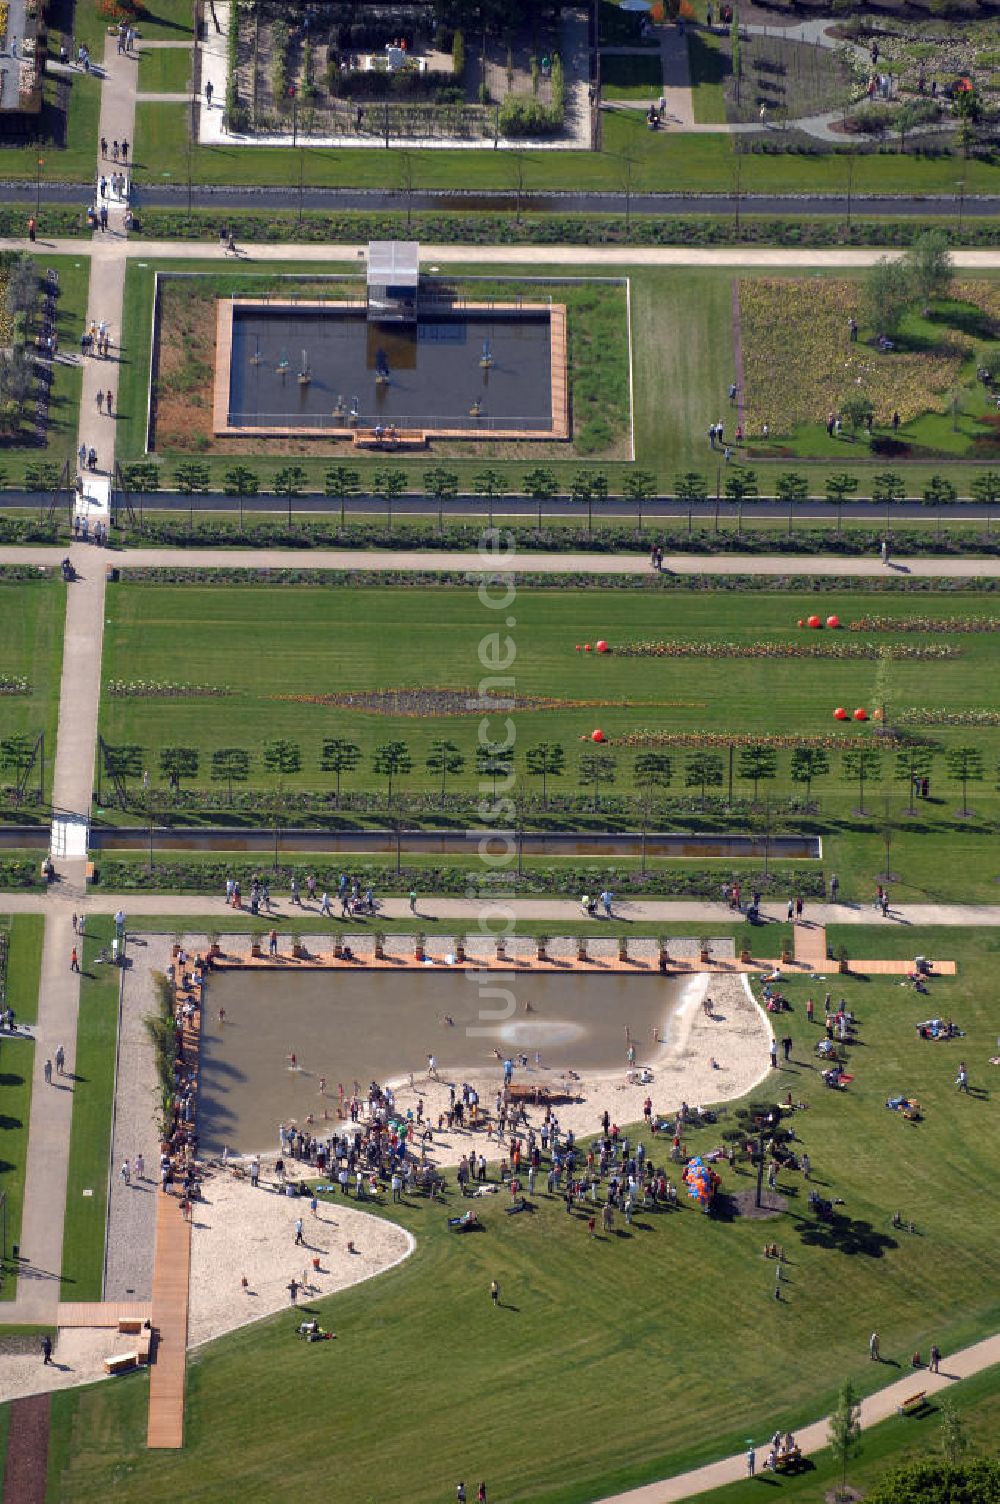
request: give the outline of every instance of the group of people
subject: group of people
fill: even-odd
[[[599,904],[603,911],[606,918],[613,918],[614,895],[610,890],[604,889],[597,899],[585,893],[581,896],[580,903],[583,913],[588,917],[596,917]]]

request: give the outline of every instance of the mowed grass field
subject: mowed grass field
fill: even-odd
[[[6,1196],[6,1254],[19,1242],[22,1211],[32,1084],[34,1041],[20,1032],[18,1037],[5,1037],[0,1055],[0,1085],[3,1089],[0,1110],[0,1189]],[[5,1005],[14,1009],[19,1031],[36,1021],[44,919],[39,915],[0,915],[0,928],[7,932],[8,948]],[[16,1266],[5,1266],[0,1293],[0,1300],[14,1300],[17,1290]]]
[[[51,770],[54,762],[65,608],[65,588],[60,580],[40,577],[36,580],[15,582],[0,579],[0,618],[4,622],[0,641],[0,677],[26,677],[30,686],[30,694],[0,694],[0,741],[25,735],[33,740],[41,732],[45,732],[45,795],[51,789]],[[0,772],[0,784],[9,785],[13,775],[9,770]],[[31,788],[38,790],[37,767],[28,781]]]
[[[634,751],[622,742],[638,733],[831,737],[831,777],[817,780],[813,790],[832,813],[857,805],[857,789],[840,774],[837,740],[872,735],[872,727],[840,727],[831,716],[836,706],[875,708],[879,660],[730,657],[724,646],[803,645],[820,650],[868,643],[880,648],[947,645],[960,656],[946,661],[893,661],[884,694],[891,711],[917,704],[957,712],[988,706],[1000,648],[997,633],[807,631],[795,625],[803,614],[836,612],[844,625],[871,613],[903,622],[915,612],[933,620],[991,615],[990,597],[974,595],[743,595],[733,592],[655,596],[625,591],[521,590],[505,616],[484,608],[475,589],[164,586],[125,582],[109,591],[104,678],[114,680],[182,681],[231,691],[221,697],[165,699],[103,696],[100,731],[110,743],[140,743],[154,766],[163,745],[198,746],[205,758],[217,747],[242,746],[259,751],[266,738],[294,738],[303,748],[303,771],[288,778],[288,787],[328,787],[317,762],[324,737],[345,737],[360,746],[364,761],[343,788],[373,790],[370,757],[377,745],[397,738],[407,743],[414,766],[399,782],[407,790],[434,790],[441,780],[424,766],[434,740],[453,740],[466,761],[447,786],[474,790],[479,713],[438,715],[434,690],[476,691],[492,652],[507,658],[514,696],[554,702],[551,708],[515,708],[516,760],[535,742],[556,741],[566,749],[567,775],[550,783],[551,794],[576,791],[576,760],[593,728],[604,729],[618,778],[610,793],[631,790]],[[613,649],[634,639],[711,644],[720,656],[691,658],[633,657],[579,653],[576,647],[604,638]],[[395,689],[423,693],[412,715],[383,714],[315,703],[318,696]],[[998,727],[930,727],[927,733],[944,746],[968,742],[981,749],[991,774],[1000,743]],[[777,778],[760,793],[790,794],[789,753],[780,749]],[[674,791],[683,790],[686,747],[672,750]],[[976,808],[993,808],[992,779],[971,791]],[[258,757],[252,768],[251,786],[267,787],[271,782]],[[934,790],[957,805],[959,788],[944,796],[942,775]],[[737,794],[748,795],[752,785],[737,778]],[[883,771],[888,778],[894,758],[886,753]]]
[[[691,1466],[822,1414],[845,1376],[866,1392],[903,1374],[912,1351],[937,1341],[945,1355],[997,1326],[1000,1264],[994,1201],[995,1144],[987,1060],[995,1046],[991,983],[1000,943],[992,932],[854,930],[855,950],[958,956],[958,978],[935,982],[925,999],[891,981],[829,978],[860,1019],[860,1044],[850,1052],[851,1089],[835,1094],[820,1085],[814,1048],[822,1027],[805,1023],[804,1004],[812,986],[821,1006],[824,984],[790,979],[792,1058],[755,1096],[805,1103],[792,1120],[821,1195],[843,1199],[832,1224],[818,1224],[809,1213],[800,1175],[781,1175],[788,1214],[765,1224],[705,1217],[685,1198],[676,1213],[640,1215],[617,1236],[588,1238],[585,1215],[567,1214],[561,1199],[539,1194],[536,1216],[507,1218],[501,1201],[484,1207],[482,1235],[455,1239],[445,1225],[459,1198],[384,1210],[416,1233],[417,1252],[394,1272],[315,1306],[337,1342],[310,1348],[292,1336],[297,1316],[284,1313],[200,1350],[190,1361],[185,1451],[154,1454],[145,1451],[146,1376],[60,1395],[55,1403],[48,1497],[52,1500],[101,1500],[126,1476],[130,1492],[149,1501],[206,1500],[242,1490],[279,1502],[308,1496],[318,1478],[336,1478],[336,1497],[425,1504],[448,1497],[458,1479],[487,1479],[492,1498],[571,1504]],[[952,1017],[967,1035],[947,1045],[920,1041],[913,1025],[934,1012]],[[883,1105],[896,1092],[912,1093],[923,1104],[923,1121],[908,1123]],[[774,1301],[774,1264],[762,1257],[762,1243],[774,1240],[787,1252],[782,1301]],[[688,1152],[710,1151],[733,1120],[688,1136]],[[959,1057],[969,1061],[973,1093],[958,1094],[953,1083]],[[868,1362],[867,1337],[874,1324],[882,1335],[883,1366]],[[726,1169],[724,1190],[750,1188],[751,1176]],[[309,1445],[289,1445],[289,1394],[294,1394],[294,1425]],[[666,1143],[643,1136],[655,1163],[666,1162]],[[894,1232],[890,1219],[897,1208],[917,1231]],[[503,1305],[492,1309],[488,1283],[500,1281]]]

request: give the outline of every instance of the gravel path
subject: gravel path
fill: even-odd
[[[111,1166],[112,1170],[104,1299],[151,1299],[156,1211],[156,1181],[159,1147],[156,1122],[159,1109],[159,1093],[152,1046],[144,1021],[156,1006],[151,971],[165,971],[170,964],[171,936],[151,936],[144,942],[134,935],[130,941],[131,966],[126,973],[119,1050],[118,1077]],[[140,1182],[133,1173],[128,1186],[121,1179],[119,1170],[126,1157],[133,1166],[137,1152],[145,1157],[146,1178]]]

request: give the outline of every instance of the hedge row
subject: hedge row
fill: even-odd
[[[30,889],[41,886],[40,863],[32,860],[0,858],[0,890]]]
[[[641,531],[631,524],[605,522],[595,531],[565,526],[539,528],[514,521],[501,526],[504,540],[527,549],[559,553],[584,552],[595,554],[647,551],[655,541],[668,552],[687,554],[741,553],[749,556],[771,554],[779,544],[782,554],[834,553],[856,557],[879,556],[885,525],[846,529],[804,527],[790,534],[774,530],[733,532],[648,525]],[[158,544],[172,547],[309,548],[346,548],[398,550],[403,543],[408,550],[476,550],[484,530],[481,524],[450,523],[441,529],[407,526],[391,533],[383,521],[351,522],[342,529],[337,522],[296,520],[291,525],[277,516],[241,529],[235,522],[212,520],[191,521],[183,516],[150,518],[122,532],[122,543]],[[1000,533],[971,528],[949,530],[934,542],[933,553],[943,556],[1000,555]],[[892,533],[894,555],[924,555],[929,553],[927,528],[899,528]]]
[[[513,573],[509,578],[520,589],[665,591],[676,592],[786,592],[800,594],[829,593],[969,592],[988,594],[1000,592],[1000,579],[893,575],[886,577],[852,576],[677,575],[665,573],[597,575],[589,573],[537,573],[526,571]],[[442,587],[469,587],[468,571],[316,570],[268,568],[173,567],[122,569],[119,578],[126,582],[171,586],[260,585],[282,586],[317,585],[345,588],[387,588],[420,589]]]
[[[140,211],[138,231],[153,238],[217,240],[222,224],[239,240],[251,242],[354,242],[368,239],[410,237],[432,242],[480,245],[507,244],[633,245],[637,246],[758,244],[782,246],[908,246],[927,228],[925,219],[886,220],[855,217],[850,225],[836,215],[803,219],[742,215],[738,226],[734,214],[720,212],[717,216],[599,215],[522,215],[518,221],[512,208],[503,215],[413,212],[407,221],[404,204],[398,212],[367,213],[356,211],[295,213],[270,210],[196,210],[189,214],[180,208],[145,207]],[[1000,219],[968,218],[960,228],[949,223],[948,233],[954,245],[989,246],[1000,244]]]
[[[190,863],[174,860],[156,861],[152,870],[144,863],[109,859],[99,862],[96,881],[108,892],[150,891],[224,894],[227,877],[239,878],[246,894],[254,871],[267,878],[275,893],[288,891],[293,874],[303,890],[308,875],[314,875],[319,889],[336,893],[340,873],[349,871],[363,889],[370,885],[378,895],[402,895],[416,887],[419,891],[464,896],[475,886],[483,897],[553,894],[578,898],[582,892],[597,893],[608,887],[620,894],[718,899],[722,880],[717,870],[659,870],[645,873],[609,865],[533,869],[521,875],[505,872],[490,882],[490,874],[474,868],[445,866],[393,869],[389,867],[344,861],[334,866],[304,863],[256,866],[249,856],[244,866],[221,862]],[[797,893],[808,899],[823,899],[825,891],[823,870],[791,868],[774,873],[735,868],[726,874],[749,892],[756,887],[766,892]]]

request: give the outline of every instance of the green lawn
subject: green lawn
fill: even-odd
[[[50,392],[49,419],[44,447],[28,442],[0,441],[0,467],[9,486],[22,484],[27,467],[43,462],[54,463],[60,470],[67,461],[75,467],[82,374],[80,365],[56,362]],[[67,354],[79,354],[79,341],[88,311],[89,258],[50,257],[42,248],[34,254],[41,276],[50,267],[58,271],[60,292],[57,302],[56,325],[60,350]],[[33,415],[33,403],[25,424],[27,429]]]
[[[730,64],[721,47],[721,40],[718,35],[688,30],[688,53],[693,95],[694,117],[697,123],[720,123],[726,120],[724,93],[725,82],[730,73]]]
[[[736,1451],[746,1438],[805,1423],[828,1409],[845,1375],[866,1393],[898,1372],[867,1361],[867,1333],[877,1323],[887,1364],[905,1366],[912,1351],[936,1340],[945,1354],[996,1327],[998,1262],[987,1101],[953,1090],[956,1048],[919,1041],[912,1025],[929,1011],[947,1013],[968,1032],[961,1046],[978,1085],[996,1033],[988,993],[999,944],[993,932],[949,932],[947,953],[960,957],[959,977],[934,984],[932,1000],[918,999],[895,983],[834,979],[861,1022],[861,1043],[850,1055],[854,1082],[845,1094],[823,1091],[812,1048],[821,1030],[804,1022],[805,979],[790,980],[792,1065],[776,1077],[770,1093],[810,1104],[794,1121],[822,1194],[844,1198],[832,1225],[816,1223],[807,1210],[799,1177],[782,1177],[790,1212],[765,1226],[703,1217],[685,1201],[676,1215],[642,1215],[619,1237],[588,1241],[585,1223],[542,1193],[535,1218],[505,1218],[499,1205],[482,1213],[488,1229],[477,1239],[452,1239],[442,1209],[421,1204],[388,1211],[417,1234],[416,1254],[377,1282],[316,1304],[337,1335],[336,1362],[353,1380],[337,1390],[338,1424],[328,1426],[330,1386],[312,1370],[327,1357],[292,1341],[290,1317],[283,1314],[203,1348],[190,1370],[185,1451],[154,1456],[145,1450],[144,1380],[77,1391],[59,1400],[59,1470],[50,1480],[51,1499],[101,1499],[127,1468],[130,1488],[153,1504],[189,1490],[193,1475],[204,1497],[239,1486],[276,1501],[295,1498],[334,1466],[343,1496],[371,1497],[371,1457],[379,1455],[379,1501],[421,1504],[446,1497],[459,1477],[486,1478],[496,1498],[574,1504]],[[422,1407],[388,1428],[383,1421],[417,1362]],[[581,1446],[582,1421],[599,1413],[610,1395],[629,1425],[602,1425],[598,1439]],[[782,1302],[773,1301],[774,1267],[760,1256],[763,1238],[782,1242],[787,1254]],[[902,1090],[923,1103],[924,1120],[915,1126],[886,1111],[885,1097]],[[689,1296],[695,1270],[709,1289],[740,1292],[715,1311]],[[309,1448],[287,1448],[286,1397],[296,1393],[296,1423],[310,1435]],[[524,1425],[524,1395],[545,1391],[545,1427]],[[709,1150],[720,1135],[712,1127],[689,1135],[689,1153]],[[933,955],[937,936],[910,931],[909,945]],[[943,1268],[962,1302],[937,1299]],[[918,1233],[895,1233],[889,1221],[897,1207]],[[724,1172],[724,1189],[750,1186],[748,1174]],[[499,1278],[505,1306],[492,1310],[487,1286]],[[447,1415],[448,1424],[428,1429],[427,1414]],[[960,1142],[962,1175],[950,1173]],[[480,1424],[488,1395],[490,1424]]]
[[[33,1072],[34,1041],[21,1037],[5,1038],[0,1056],[0,1083],[4,1087],[0,1117],[0,1188],[6,1195],[6,1220],[7,1252],[20,1241],[20,1234]],[[9,939],[6,988],[6,1005],[14,1008],[19,1029],[35,1022],[37,1016],[38,990],[44,921],[37,915],[0,916],[0,927],[7,931]],[[5,1267],[0,1299],[11,1300],[16,1297],[17,1279],[15,1269]]]
[[[652,472],[663,489],[672,491],[678,474],[692,468],[704,476],[711,496],[724,485],[722,455],[710,449],[705,436],[709,422],[725,416],[732,434],[736,420],[726,396],[733,374],[733,273],[703,268],[662,269],[638,266],[621,270],[630,279],[636,464]],[[948,462],[948,474],[963,494],[988,457],[977,464],[953,455],[956,443],[949,416],[928,415],[915,423],[926,439],[897,459],[873,454],[866,442],[827,438],[824,424],[812,423],[790,442],[780,435],[780,409],[769,388],[761,398],[759,381],[748,411],[748,462],[756,469],[761,493],[768,494],[782,470],[806,465],[811,493],[822,496],[827,475],[845,468],[859,478],[861,497],[871,493],[872,476],[890,464],[903,474],[909,496],[919,496],[928,479]],[[611,410],[618,433],[623,354],[618,338],[619,305],[611,289],[586,313],[573,310],[588,293],[552,289],[571,303],[570,325],[588,342],[575,350],[574,429],[587,466],[598,462],[612,493],[619,493],[632,466],[601,443],[601,407]],[[118,444],[121,458],[142,458],[145,447],[148,368],[154,273],[170,265],[131,263],[126,278],[127,326],[137,331],[120,372]],[[495,467],[515,492],[540,458],[521,447],[515,460],[510,446],[486,446],[477,458],[452,453],[438,444],[419,457],[398,460],[410,488],[421,492],[427,467],[442,461],[469,490],[485,462]],[[211,454],[204,419],[195,414],[195,430],[186,450],[162,449],[167,481],[177,458],[204,456],[218,485],[233,459]],[[252,271],[240,276],[207,260],[188,264],[190,272],[211,273],[211,280],[192,286],[222,293],[239,285],[247,294],[268,281]],[[970,441],[985,400],[965,357],[970,396],[963,399],[957,442],[971,454]],[[543,461],[567,489],[580,468],[580,456],[549,444]],[[312,487],[322,489],[331,455],[312,455],[295,455]],[[280,451],[251,457],[264,489],[287,456]],[[818,286],[826,309],[835,288],[848,285],[842,273],[805,280],[801,295]],[[365,481],[384,465],[382,457],[350,454],[350,463]],[[926,327],[943,340],[942,318],[968,321],[968,313],[943,305]],[[872,397],[880,398],[876,434],[885,436],[892,386],[879,386]],[[780,338],[772,335],[779,348],[773,384],[779,396],[782,388]],[[575,274],[601,276],[605,270],[581,262]],[[538,266],[532,272],[542,278],[560,275],[563,269]],[[986,278],[970,285],[991,296],[993,283]],[[274,267],[274,277],[297,270],[292,261]],[[770,422],[772,438],[764,442],[760,432],[763,418]],[[472,264],[454,269],[456,278],[476,270]],[[927,450],[931,442],[942,451],[940,460]],[[500,268],[498,279],[518,272]],[[328,270],[344,273],[343,262]]]
[[[661,61],[658,53],[650,56],[625,55],[610,53],[601,55],[601,76],[602,94],[607,99],[657,100],[662,93],[663,81]]]
[[[158,48],[141,51],[139,59],[138,88],[140,93],[184,93],[190,89],[193,52],[185,48]]]
[[[908,783],[898,781],[895,751],[878,756],[864,796],[841,760],[834,706],[877,708],[882,695],[899,717],[909,705],[927,707],[937,716],[976,715],[996,670],[996,632],[940,632],[935,622],[990,613],[987,597],[920,594],[924,631],[894,631],[891,624],[914,614],[913,597],[846,593],[816,603],[784,595],[713,593],[663,596],[623,591],[522,591],[517,596],[516,654],[516,767],[525,794],[540,795],[540,785],[521,760],[525,748],[550,740],[565,750],[565,776],[549,783],[553,800],[594,793],[577,762],[582,740],[596,723],[610,739],[611,774],[602,796],[613,823],[639,824],[635,803],[614,803],[633,791],[633,756],[628,739],[640,733],[716,738],[721,774],[728,780],[727,738],[736,735],[779,736],[774,774],[758,786],[759,803],[806,792],[792,781],[789,744],[801,736],[828,738],[829,769],[812,784],[820,815],[792,818],[790,825],[825,834],[824,871],[837,871],[847,893],[867,899],[884,864],[883,826],[891,823],[891,865],[908,897],[992,898],[997,865],[991,825],[998,807],[991,777],[1000,751],[1000,727],[932,724],[920,732],[939,750],[932,764],[932,796],[907,814]],[[209,789],[211,752],[220,747],[244,747],[252,756],[249,788],[262,791],[262,805],[251,799],[250,817],[261,819],[273,781],[260,760],[264,737],[289,739],[301,748],[301,771],[285,776],[286,789],[332,789],[332,779],[318,770],[321,742],[332,735],[357,745],[361,761],[343,780],[344,793],[377,795],[361,814],[384,819],[386,780],[372,771],[376,747],[402,740],[413,766],[396,779],[396,791],[425,798],[418,814],[433,821],[440,777],[426,766],[434,741],[451,741],[463,760],[446,787],[469,798],[479,786],[474,761],[476,724],[449,700],[435,699],[432,686],[464,693],[477,682],[479,643],[491,627],[474,592],[451,589],[159,586],[122,582],[109,593],[104,680],[176,681],[180,663],[187,682],[229,693],[181,699],[104,695],[100,725],[108,743],[140,746],[140,762],[156,775],[164,746],[194,746],[202,759],[193,786]],[[743,656],[635,657],[578,653],[574,645],[606,636],[611,644],[664,639],[757,650],[805,642],[817,651],[866,646],[873,656],[859,659]],[[698,817],[698,791],[684,785],[690,747],[665,745],[669,794],[655,790],[650,819],[697,830],[718,821],[723,811]],[[377,689],[425,691],[433,697],[384,712],[316,700],[333,688],[346,695]],[[886,630],[802,635],[795,621],[813,609],[838,613],[844,625],[876,613],[888,623]],[[960,815],[961,791],[942,752],[966,744],[980,753],[985,780],[970,784],[970,817]],[[877,652],[951,648],[954,658],[894,659],[884,672]],[[745,801],[754,791],[736,749],[734,794]],[[690,800],[658,815],[661,797]],[[585,811],[569,806],[559,819],[579,823]],[[218,807],[225,807],[226,789],[216,784]]]
[[[101,946],[110,946],[115,927],[112,918],[90,918],[83,950],[83,966],[77,1039],[71,1142],[67,1182],[62,1264],[65,1300],[98,1301],[102,1295],[104,1254],[120,975],[116,967],[95,964]]]
[[[621,190],[621,154],[627,150],[639,159],[633,178],[633,190],[731,192],[735,156],[729,135],[650,133],[641,111],[611,109],[604,112],[602,152],[551,151],[520,154],[526,164],[525,193],[549,190]],[[855,157],[853,192],[954,194],[959,177],[964,179],[967,192],[997,192],[1000,168],[987,162],[955,158],[933,159],[889,153]],[[186,181],[189,110],[185,104],[138,104],[135,128],[137,181],[156,182],[168,171],[176,182]],[[742,156],[742,192],[845,192],[847,167],[842,156],[768,155]],[[277,147],[197,146],[193,154],[194,181],[215,184],[288,183],[301,166],[294,149]],[[507,152],[430,150],[410,152],[416,189],[468,188],[512,190],[513,180]],[[378,187],[399,188],[400,172],[395,150],[304,149],[301,161],[306,186]]]
[[[45,736],[45,795],[49,795],[56,743],[66,588],[53,576],[25,582],[0,581],[0,609],[5,627],[0,642],[0,676],[26,677],[30,687],[29,694],[0,694],[0,740],[23,736],[30,738],[32,745],[40,732]],[[38,787],[38,766],[30,774],[25,804],[20,817],[30,817],[37,812],[34,805]],[[11,773],[5,771],[1,779],[5,789],[10,786]],[[9,793],[3,792],[2,803],[8,808],[12,802]]]

